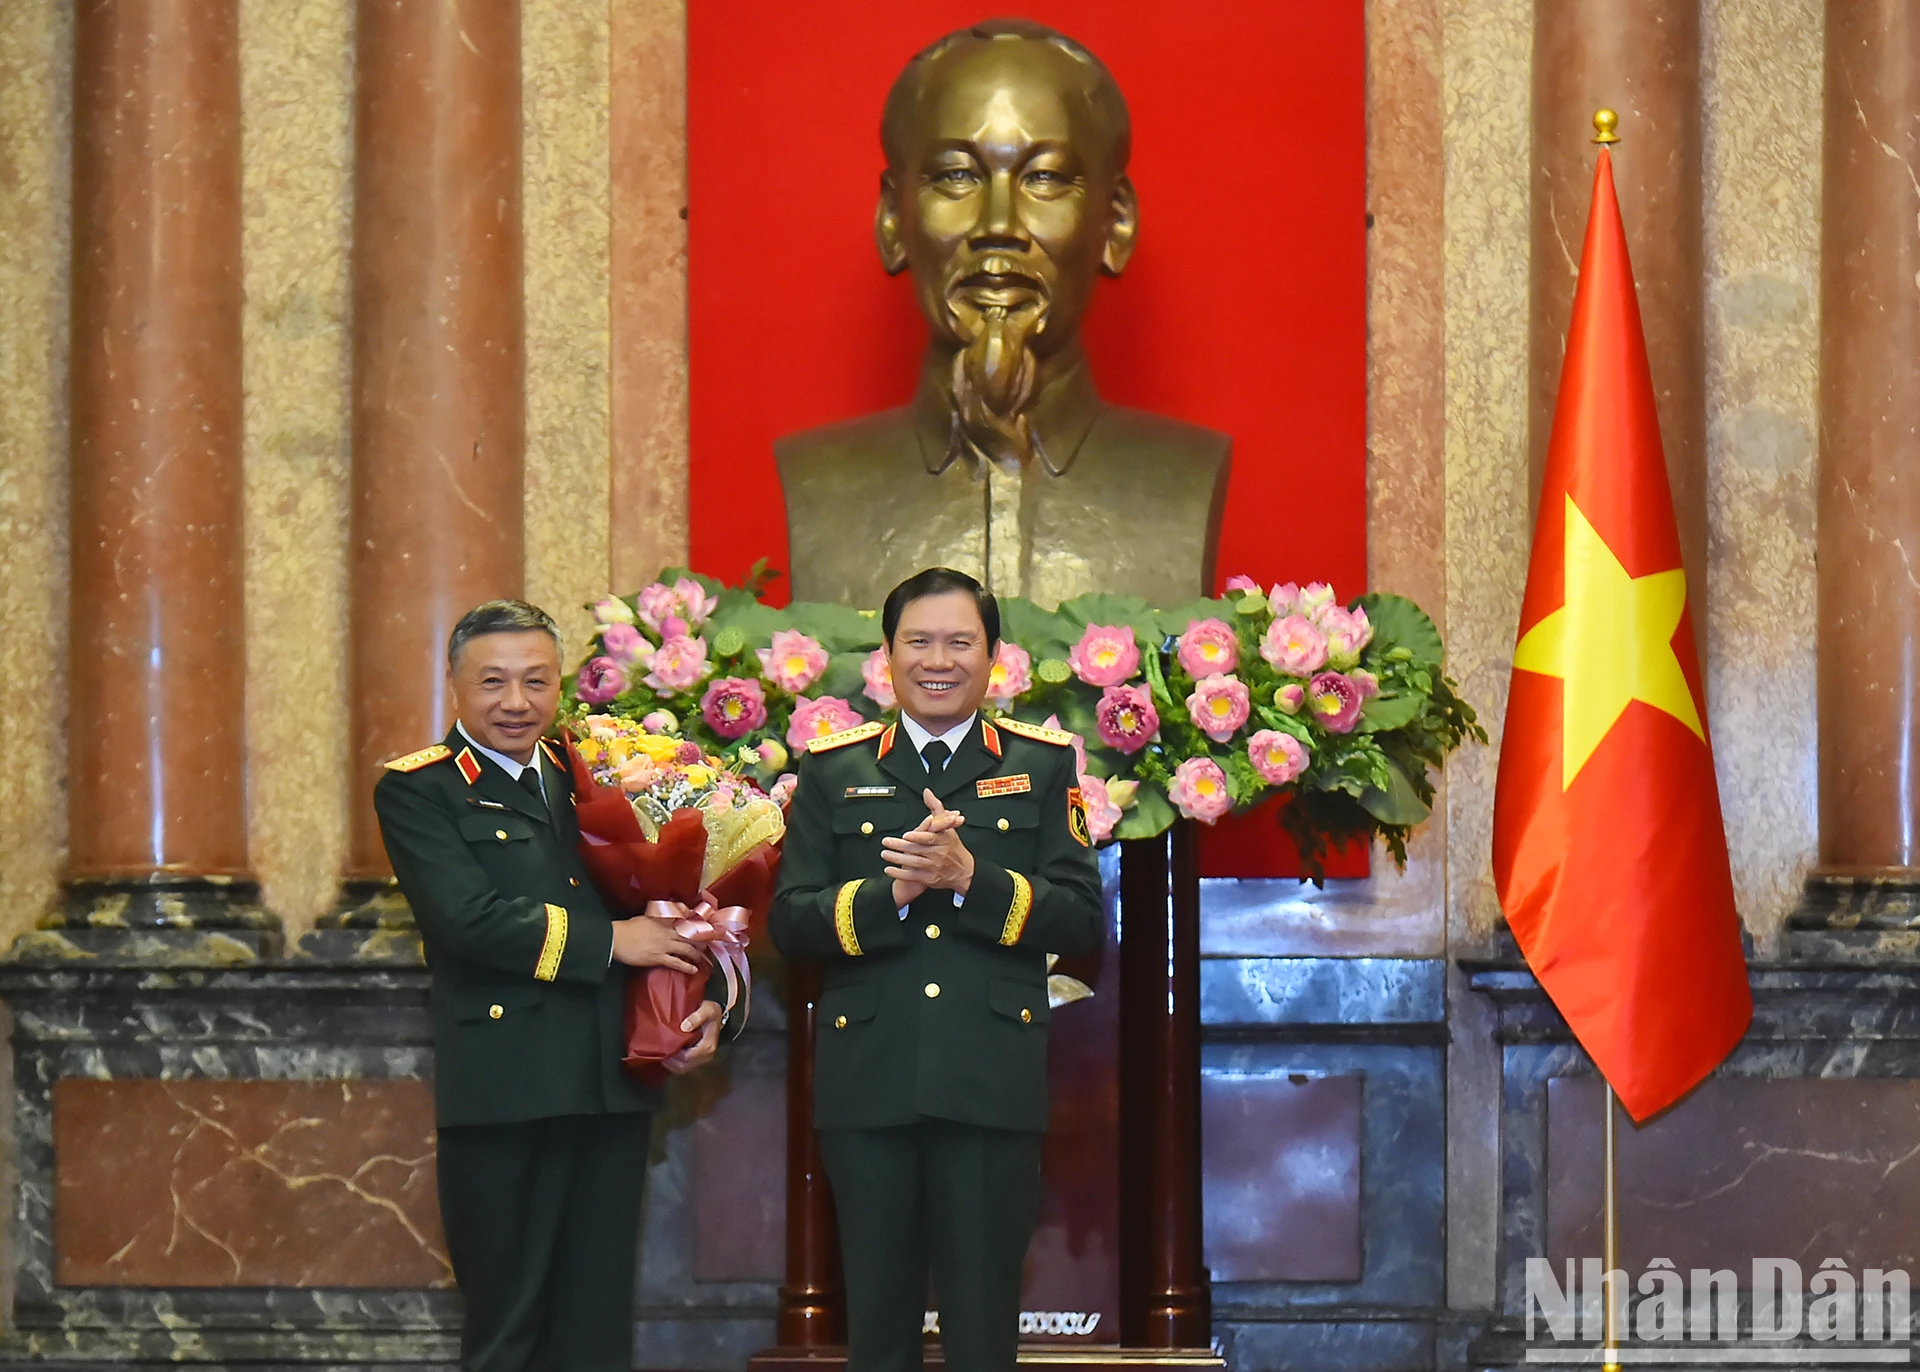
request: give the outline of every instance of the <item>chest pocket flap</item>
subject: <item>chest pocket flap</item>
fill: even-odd
[[[534,837],[534,824],[526,817],[510,811],[477,810],[473,813],[459,817],[459,828],[462,838],[473,844],[502,844],[529,840]]]
[[[854,798],[839,804],[833,810],[833,831],[838,835],[870,834],[875,837],[891,834],[897,835],[914,828],[928,812],[923,804],[905,805],[895,797],[870,799]]]
[[[1010,796],[979,799],[965,797],[954,806],[961,810],[966,820],[961,833],[984,831],[1004,832],[1035,829],[1039,822],[1039,807],[1030,794],[1019,794]]]

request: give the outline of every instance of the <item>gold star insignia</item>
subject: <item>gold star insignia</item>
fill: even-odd
[[[1569,496],[1566,500],[1565,604],[1535,624],[1521,639],[1515,651],[1514,668],[1563,679],[1563,789],[1568,788],[1631,701],[1637,700],[1671,715],[1704,740],[1705,736],[1696,703],[1671,642],[1686,606],[1685,573],[1680,567],[1634,579]]]

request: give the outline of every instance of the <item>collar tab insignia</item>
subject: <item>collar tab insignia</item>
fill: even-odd
[[[464,747],[455,759],[457,765],[470,786],[476,784],[481,774],[481,767],[471,748]]]
[[[983,718],[981,722],[982,741],[987,749],[994,757],[999,758],[1003,755],[1003,747],[998,731],[993,724]]]

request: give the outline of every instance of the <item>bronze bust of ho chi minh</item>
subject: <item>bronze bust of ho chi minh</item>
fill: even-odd
[[[1138,227],[1136,194],[1126,174],[1131,124],[1123,96],[1102,63],[1069,38],[1025,20],[1000,20],[952,33],[917,55],[895,82],[881,121],[885,158],[874,232],[886,271],[910,271],[931,335],[916,395],[908,406],[781,438],[775,446],[788,514],[794,598],[878,606],[889,587],[926,566],[944,564],[979,575],[996,594],[1028,596],[1045,605],[1093,591],[1135,595],[1168,604],[1211,592],[1230,453],[1229,437],[1157,415],[1107,404],[1098,396],[1080,340],[1080,327],[1099,274],[1119,275],[1130,255]]]

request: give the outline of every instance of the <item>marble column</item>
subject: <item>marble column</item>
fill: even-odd
[[[20,953],[187,954],[209,927],[229,930],[228,958],[275,951],[278,925],[260,912],[248,862],[244,788],[240,120],[237,0],[85,0],[75,11],[71,404],[71,669],[61,688],[69,697],[69,897],[63,912],[24,940]]]
[[[1920,923],[1920,664],[1914,659],[1920,632],[1920,362],[1920,224],[1916,224],[1913,169],[1920,161],[1920,12],[1903,0],[1830,0],[1826,8],[1821,266],[1818,497],[1818,864],[1792,925],[1796,931],[1836,927],[1863,951],[1913,952]]]
[[[520,594],[523,574],[522,469],[525,436],[521,189],[521,68],[518,0],[362,0],[358,7],[353,272],[351,844],[347,904],[366,901],[390,875],[369,797],[384,761],[440,740],[452,724],[443,671],[446,637],[461,614],[483,600]]]
[[[1620,141],[1613,149],[1614,174],[1633,265],[1689,588],[1694,594],[1696,634],[1704,657],[1707,520],[1700,12],[1699,0],[1535,0],[1532,98],[1531,270],[1529,428],[1532,497],[1537,504],[1591,197],[1594,157],[1592,115],[1602,106],[1618,112]]]

